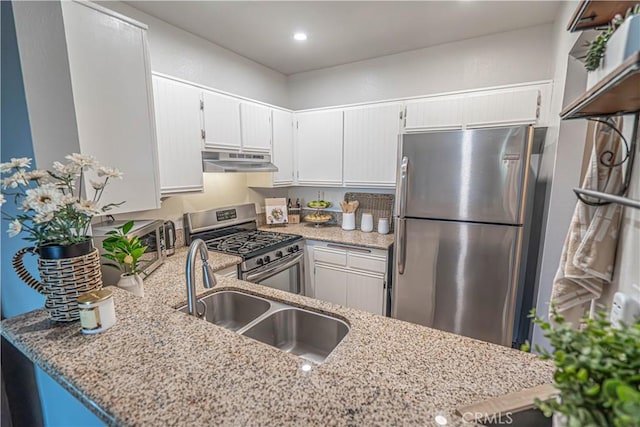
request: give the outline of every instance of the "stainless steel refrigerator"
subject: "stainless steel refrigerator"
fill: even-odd
[[[529,126],[407,134],[402,136],[399,149],[399,168],[396,199],[396,229],[392,317],[503,345],[511,346],[515,311],[518,279],[522,256],[528,182],[534,135],[534,129]]]

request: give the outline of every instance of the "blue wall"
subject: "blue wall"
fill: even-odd
[[[1,129],[0,133],[1,143],[0,156],[3,163],[14,157],[34,157],[26,102],[14,25],[11,3],[7,1],[1,1],[1,92]],[[45,298],[30,288],[17,277],[11,266],[12,254],[29,244],[18,237],[12,238],[7,237],[7,221],[3,220],[0,227],[1,235],[0,249],[1,257],[1,307],[3,317],[10,317],[43,307]],[[43,416],[47,426],[97,426],[104,425],[93,414],[41,370],[37,368],[36,373],[42,404]],[[29,271],[37,277],[35,259],[26,258]],[[2,206],[2,210],[12,214],[17,208],[9,202]]]

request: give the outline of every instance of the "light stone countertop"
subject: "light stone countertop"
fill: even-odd
[[[189,249],[188,247],[181,247],[176,249],[175,255],[167,257],[163,265],[154,271],[144,280],[145,296],[154,299],[159,303],[167,305],[171,307],[177,307],[186,304],[186,259]],[[208,251],[209,257],[208,262],[214,271],[219,271],[242,263],[242,258],[235,256],[213,251]],[[199,294],[206,291],[203,284],[200,259],[198,255],[196,263],[195,275],[196,291]]]
[[[394,234],[390,234],[382,235],[374,231],[367,233],[358,230],[346,231],[338,226],[327,226],[315,227],[312,223],[303,223],[297,224],[289,224],[285,226],[274,227],[266,226],[258,227],[262,230],[300,235],[307,239],[324,241],[371,248],[386,250],[394,243]]]
[[[186,250],[181,250],[145,281],[146,297],[140,298],[113,287],[117,316],[116,326],[99,335],[81,335],[79,323],[63,324],[50,321],[42,309],[4,320],[1,325],[2,335],[108,424],[125,426],[170,425],[403,425],[432,426],[437,415],[448,417],[448,425],[469,425],[453,413],[457,407],[550,382],[554,366],[527,353],[249,283],[221,277],[217,288],[203,293],[233,288],[339,317],[350,323],[351,331],[324,363],[307,372],[301,371],[302,359],[209,323],[178,312],[172,308],[185,303],[184,279],[177,269],[184,266]]]

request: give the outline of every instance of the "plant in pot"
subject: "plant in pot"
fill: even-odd
[[[129,221],[115,229],[106,233],[109,237],[103,241],[103,248],[105,252],[102,256],[111,261],[104,264],[118,269],[122,272],[117,286],[121,288],[129,291],[138,296],[143,297],[144,295],[143,281],[140,275],[141,271],[138,266],[138,262],[148,247],[144,246],[138,237],[134,236],[130,237],[126,234],[133,228],[134,222]]]
[[[593,78],[593,84],[590,82],[587,86],[592,86],[625,59],[632,51],[637,50],[637,44],[633,44],[637,33],[630,29],[638,22],[631,22],[635,15],[640,14],[640,2],[633,7],[627,10],[624,17],[619,14],[615,16],[602,32],[599,33],[594,40],[587,44],[588,51],[584,57],[585,68],[590,72],[589,78]],[[628,44],[627,37],[632,41]]]
[[[640,319],[631,325],[622,325],[618,328],[612,326],[604,313],[598,313],[594,319],[584,319],[582,329],[576,329],[569,323],[552,307],[551,313],[552,323],[539,318],[534,318],[534,323],[538,324],[553,347],[551,352],[536,345],[536,350],[542,359],[553,360],[555,364],[554,386],[559,392],[558,399],[547,401],[536,401],[536,405],[549,417],[557,414],[558,424],[573,427],[601,427],[605,426],[626,427],[640,427]],[[528,343],[523,349],[528,351]]]
[[[0,205],[10,198],[18,208],[17,215],[2,211],[3,218],[9,221],[8,233],[11,238],[22,234],[33,246],[21,249],[13,256],[13,265],[19,277],[30,286],[46,296],[45,306],[53,320],[62,321],[78,320],[77,296],[82,293],[102,288],[99,254],[88,233],[92,217],[106,212],[123,203],[99,204],[106,187],[111,179],[121,178],[122,174],[116,169],[102,166],[91,156],[74,153],[65,157],[69,163],[54,162],[51,170],[31,169],[31,158],[12,158],[10,162],[0,164],[0,173],[7,176],[2,179],[2,193]],[[38,255],[39,282],[24,267],[23,256],[28,253]],[[96,179],[86,183],[88,173],[95,175]],[[91,192],[87,184],[94,190],[91,198],[85,198],[85,194]]]

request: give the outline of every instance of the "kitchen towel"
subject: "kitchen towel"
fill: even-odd
[[[578,200],[564,245],[559,267],[554,280],[551,300],[566,320],[577,326],[584,316],[590,302],[602,295],[604,286],[611,284],[615,260],[622,206],[615,204],[600,206],[590,206]],[[597,123],[593,135],[594,140],[589,167],[584,178],[583,187],[608,193],[619,194],[623,187],[621,167],[609,167],[602,163],[613,164],[619,163],[622,157],[622,146],[620,138],[610,127],[602,123]],[[621,130],[621,120],[617,120],[616,126]]]

